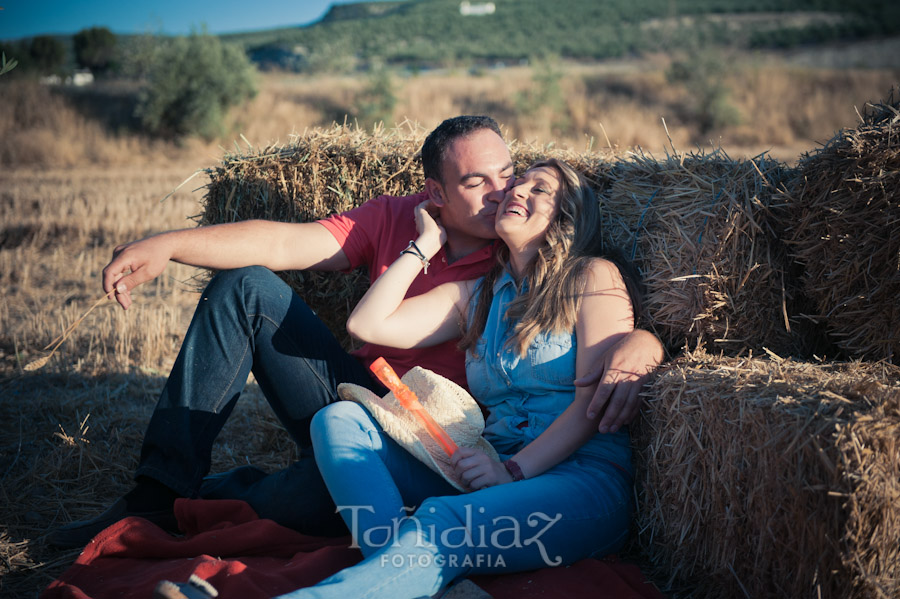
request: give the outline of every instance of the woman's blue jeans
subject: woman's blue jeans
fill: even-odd
[[[328,328],[290,287],[272,272],[259,266],[220,272],[205,289],[185,337],[181,349],[148,426],[136,475],[151,477],[186,497],[236,498],[246,500],[260,515],[311,534],[340,534],[344,529],[321,478],[312,455],[309,426],[314,413],[337,398],[336,388],[340,382],[352,382],[382,392],[361,363],[345,351]],[[213,443],[235,406],[251,371],[279,420],[301,449],[302,459],[283,471],[267,474],[248,466],[204,481],[209,471]]]
[[[383,598],[399,599],[433,595],[457,578],[474,574],[520,571],[567,564],[589,556],[602,556],[620,549],[628,534],[631,511],[631,480],[612,465],[575,456],[538,477],[461,494],[389,438],[362,406],[345,400],[328,406],[314,417],[312,430],[317,462],[334,500],[365,557],[362,563],[344,570],[313,587],[292,592],[283,598]],[[416,509],[411,517],[403,518],[404,508]]]

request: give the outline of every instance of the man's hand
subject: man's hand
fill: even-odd
[[[615,432],[622,426],[631,422],[638,414],[641,406],[640,391],[645,381],[663,359],[664,353],[661,343],[652,333],[639,329],[635,329],[606,352],[596,370],[574,381],[576,386],[587,387],[599,383],[587,410],[587,417],[592,420],[603,411],[603,416],[598,425],[598,429],[600,433]]]
[[[506,483],[512,482],[512,478],[504,465],[486,455],[483,451],[467,447],[461,447],[452,454],[450,462],[456,473],[470,489],[475,490]]]
[[[115,247],[111,261],[103,270],[103,289],[108,294],[115,290],[114,298],[124,309],[128,309],[132,303],[131,292],[137,286],[155,278],[163,272],[171,256],[171,251],[162,236],[154,236]]]

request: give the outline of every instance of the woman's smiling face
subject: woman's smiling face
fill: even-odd
[[[560,176],[554,168],[546,166],[529,169],[520,177],[516,179],[512,187],[506,193],[497,210],[495,228],[499,236],[512,249],[537,249],[543,243],[546,232],[557,214],[559,205]]]

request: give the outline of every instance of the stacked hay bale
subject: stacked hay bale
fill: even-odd
[[[900,597],[900,368],[871,363],[815,364],[780,360],[716,357],[700,352],[679,358],[666,366],[647,391],[649,406],[635,435],[641,498],[637,513],[640,546],[652,562],[656,579],[692,597],[788,597],[797,598]]]
[[[511,150],[518,173],[538,158],[553,156],[567,161],[587,177],[604,203],[604,233],[639,265],[647,285],[648,324],[673,350],[705,343],[737,353],[748,347],[767,347],[777,352],[791,352],[795,344],[788,318],[788,303],[793,293],[787,286],[785,253],[771,234],[768,207],[773,191],[786,172],[784,165],[761,156],[751,161],[734,161],[720,151],[710,155],[671,156],[662,163],[645,156],[615,161],[598,152],[573,152],[547,147],[512,143]],[[347,127],[336,126],[327,130],[315,130],[297,138],[292,144],[224,158],[222,165],[208,170],[210,178],[200,225],[256,218],[292,221],[309,221],[352,208],[379,194],[404,195],[423,189],[420,159],[421,131],[405,135],[395,130],[369,135]],[[284,277],[340,336],[347,314],[366,287],[366,273],[305,273],[283,273]]]
[[[785,188],[787,229],[786,238],[797,260],[804,265],[803,283],[806,294],[815,301],[814,317],[822,321],[841,347],[852,357],[900,361],[900,194],[900,99],[892,98],[887,103],[868,106],[859,128],[843,130],[823,147],[800,160],[795,179]]]
[[[225,157],[220,165],[206,170],[210,179],[198,225],[204,225],[255,219],[264,219],[288,222],[310,222],[353,208],[378,195],[407,195],[423,187],[419,151],[422,133],[414,129],[402,133],[398,130],[376,132],[370,135],[356,128],[336,126],[329,129],[317,129],[296,138],[292,144],[272,146]],[[344,327],[349,312],[367,288],[368,278],[365,270],[351,273],[292,272],[279,273],[311,306],[348,349],[354,344]]]
[[[710,154],[672,155],[661,161],[642,155],[618,160],[610,174],[610,184],[603,194],[605,225],[614,242],[639,264],[644,277],[649,325],[671,349],[679,349],[686,341],[690,347],[701,345],[736,354],[748,348],[766,348],[780,353],[795,351],[797,343],[790,330],[789,303],[796,293],[790,288],[789,263],[784,247],[773,234],[769,207],[776,189],[789,172],[783,164],[761,155],[751,160],[732,160],[722,151]]]
[[[420,150],[425,133],[418,129],[377,130],[372,135],[352,127],[336,125],[328,129],[315,129],[296,137],[290,144],[267,147],[225,157],[221,164],[206,171],[210,179],[198,222],[199,226],[253,219],[264,219],[288,222],[309,222],[351,209],[378,195],[401,196],[419,192],[424,188]],[[301,295],[349,350],[354,343],[345,330],[346,318],[368,286],[368,275],[363,269],[352,273],[300,272],[284,272],[278,274]],[[519,173],[537,159],[551,156],[565,160],[584,173],[598,188],[604,184],[605,171],[610,167],[600,153],[578,153],[554,148],[512,143],[511,151]]]
[[[550,157],[565,161],[575,169],[583,174],[599,197],[602,192],[610,183],[609,175],[613,165],[614,154],[601,151],[595,152],[590,151],[580,152],[556,148],[551,145],[524,144],[513,140],[509,145],[516,173],[521,174],[532,164],[540,160]]]
[[[696,596],[876,597],[900,594],[897,539],[900,532],[898,371],[887,366],[802,364],[788,361],[713,357],[698,351],[667,366],[649,391],[650,407],[636,442],[639,458],[639,545],[662,583],[694,586]],[[810,170],[815,157],[808,158],[805,177],[764,156],[737,162],[723,153],[674,155],[660,161],[643,155],[616,158],[511,143],[518,173],[536,159],[551,155],[566,160],[587,176],[603,202],[604,233],[640,266],[647,286],[647,323],[672,350],[687,344],[736,355],[766,348],[782,355],[802,355],[804,337],[797,335],[799,290],[792,286],[798,279],[780,236],[786,228],[778,220],[801,199],[817,198],[796,221],[793,250],[809,265],[818,250],[803,250],[803,230],[813,239],[814,222],[837,209],[823,200],[840,194],[866,161],[862,134],[852,164],[817,193],[813,184],[829,173]],[[207,173],[211,176],[200,225],[256,218],[307,222],[352,208],[379,194],[404,195],[423,189],[419,151],[424,132],[384,131],[371,135],[343,126],[306,133],[289,145],[229,157]],[[349,347],[343,323],[368,283],[366,273],[281,273]],[[862,312],[857,317],[883,333],[893,317]],[[881,189],[874,171],[865,177],[866,189]],[[805,181],[804,193],[794,193],[793,182]],[[879,242],[890,250],[893,232]],[[810,270],[808,282],[823,277]],[[897,223],[893,211],[883,222]],[[890,137],[873,145],[887,148]]]

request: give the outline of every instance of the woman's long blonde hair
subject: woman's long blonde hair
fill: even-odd
[[[594,257],[603,257],[612,261],[619,267],[631,297],[633,314],[636,320],[640,306],[636,271],[611,248],[606,249],[600,225],[600,207],[597,199],[584,177],[567,163],[553,158],[534,162],[528,170],[541,167],[553,168],[560,177],[559,208],[555,218],[548,228],[544,241],[536,256],[527,266],[518,284],[522,291],[508,307],[505,318],[516,323],[510,342],[522,357],[536,335],[544,330],[557,334],[573,330],[585,283],[585,269]],[[509,260],[509,250],[504,243],[496,253],[498,261],[482,281],[467,329],[459,344],[461,350],[473,348],[484,331],[493,297],[493,286],[506,268]]]

